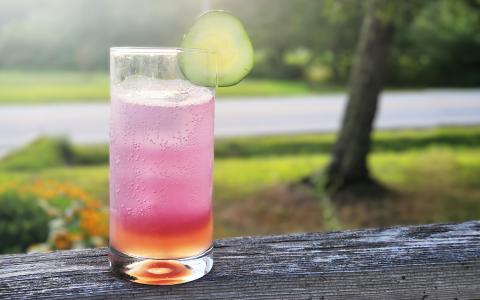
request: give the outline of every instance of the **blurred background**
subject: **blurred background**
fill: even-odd
[[[0,253],[7,253],[102,246],[108,243],[108,57],[111,46],[178,46],[184,33],[197,15],[208,9],[226,9],[241,19],[250,35],[255,49],[255,66],[251,74],[237,86],[217,89],[214,195],[215,237],[333,230],[402,224],[463,221],[480,218],[480,0],[373,1],[347,0],[264,0],[250,1],[232,0],[123,1],[115,0],[2,0],[0,4],[0,241]]]

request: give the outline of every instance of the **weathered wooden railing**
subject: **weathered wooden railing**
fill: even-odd
[[[334,299],[344,298],[387,299],[480,299],[480,221],[451,225],[430,225],[324,233],[312,233],[265,237],[244,237],[216,241],[214,267],[208,275],[198,281],[176,286],[144,286],[117,279],[108,270],[106,249],[98,249],[54,252],[45,254],[9,255],[0,256],[0,298],[73,298],[92,297],[96,298],[207,299]]]

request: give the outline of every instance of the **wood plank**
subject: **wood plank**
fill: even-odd
[[[116,298],[171,299],[342,299],[348,298],[375,299],[463,299],[480,298],[480,222],[472,221],[459,224],[443,224],[324,233],[313,233],[260,237],[244,237],[217,241],[215,246],[214,267],[208,275],[198,281],[176,286],[144,286],[117,279],[109,272],[106,249],[95,249],[64,251],[42,254],[0,256],[0,298]]]

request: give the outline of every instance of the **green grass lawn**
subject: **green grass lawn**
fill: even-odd
[[[109,83],[107,74],[103,73],[82,73],[51,71],[52,72],[14,71],[2,71],[0,74],[0,103],[33,103],[79,101],[95,101],[104,100],[109,98]]]
[[[446,128],[417,131],[389,131],[376,133],[370,162],[374,176],[395,191],[397,195],[380,204],[364,203],[336,207],[336,217],[343,228],[411,223],[459,221],[480,218],[480,127],[465,128]],[[216,141],[216,154],[214,184],[214,200],[216,212],[216,236],[227,236],[243,234],[266,234],[280,232],[318,230],[330,229],[321,221],[324,208],[319,201],[298,197],[282,189],[285,184],[299,179],[325,166],[334,137],[330,134],[309,134],[303,135],[224,139]],[[0,182],[14,180],[27,183],[37,179],[48,179],[77,184],[105,202],[108,197],[108,183],[107,150],[105,146],[73,146],[61,140],[42,139],[24,149],[12,154],[0,161]]]
[[[0,104],[46,103],[51,102],[69,102],[80,101],[84,102],[93,101],[106,101],[109,97],[109,81],[107,73],[91,73],[56,71],[0,71]],[[344,89],[340,87],[320,86],[313,88],[304,82],[298,81],[290,81],[259,79],[246,79],[236,86],[225,88],[218,88],[217,95],[221,97],[240,96],[267,96],[290,95],[302,95],[316,93],[323,93],[338,92]]]

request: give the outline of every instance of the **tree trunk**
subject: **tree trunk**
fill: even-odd
[[[389,1],[371,1],[368,6],[363,22],[356,53],[355,61],[350,74],[348,102],[342,123],[342,127],[332,153],[332,158],[326,170],[326,183],[327,189],[331,194],[358,184],[377,184],[370,175],[367,163],[367,157],[370,147],[370,138],[377,107],[379,95],[382,89],[386,71],[386,62],[391,46],[394,31],[393,18],[382,13]]]

